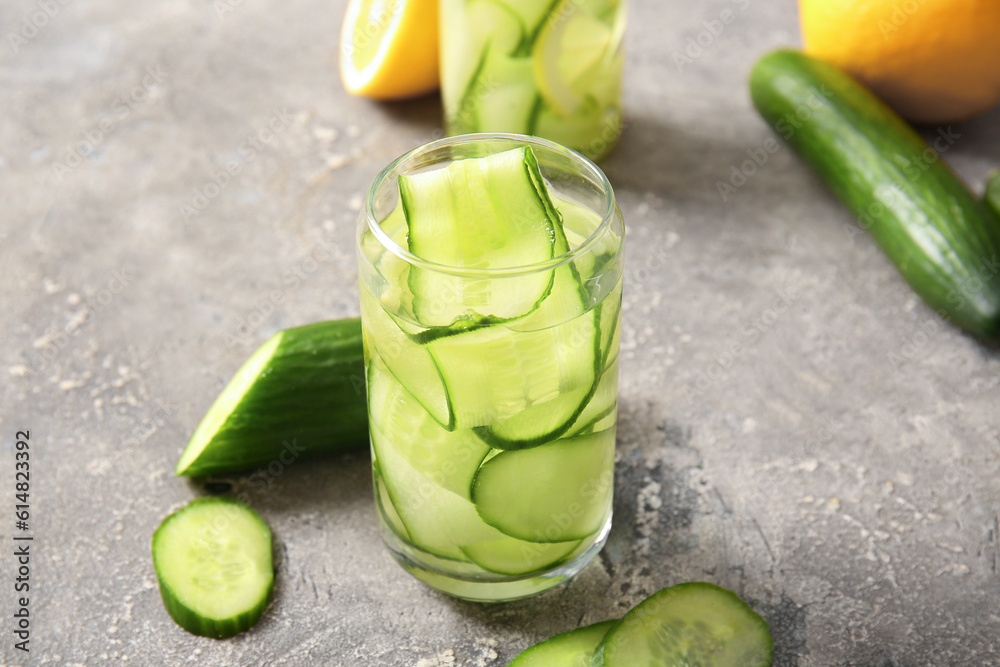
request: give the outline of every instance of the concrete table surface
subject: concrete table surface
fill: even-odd
[[[0,185],[2,465],[0,652],[2,664],[501,666],[530,643],[583,624],[614,617],[663,586],[690,580],[710,580],[738,592],[768,619],[777,643],[775,665],[1000,666],[1000,355],[941,322],[920,302],[869,238],[794,154],[784,145],[725,199],[717,188],[773,135],[751,108],[744,79],[755,57],[773,47],[799,44],[793,0],[629,1],[626,134],[605,163],[627,221],[628,241],[614,530],[601,557],[568,585],[527,601],[487,606],[456,601],[420,585],[392,561],[377,536],[367,455],[361,453],[259,475],[214,480],[248,495],[276,533],[276,599],[255,629],[225,642],[195,637],[174,626],[161,605],[149,552],[150,536],[164,515],[207,490],[171,473],[188,435],[225,382],[255,346],[283,327],[359,313],[352,234],[363,192],[379,169],[402,152],[442,135],[437,99],[382,105],[346,96],[336,73],[336,49],[345,0],[177,0],[166,2],[8,0],[0,8]],[[16,432],[27,428],[32,442],[30,654],[13,648],[13,451]],[[1000,159],[1000,110],[953,127],[946,159],[978,190]],[[728,8],[736,18],[677,59]],[[240,173],[227,179],[215,176],[235,159]],[[48,7],[36,31],[24,27]]]

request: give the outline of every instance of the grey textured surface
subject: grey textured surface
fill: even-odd
[[[579,625],[618,615],[658,588],[686,580],[711,580],[739,592],[771,622],[780,666],[1000,665],[1000,410],[1000,355],[935,320],[850,217],[785,146],[724,202],[715,186],[772,135],[750,107],[744,79],[757,53],[798,42],[794,2],[630,0],[625,136],[605,164],[628,222],[616,524],[603,556],[569,585],[532,600],[493,607],[457,602],[423,587],[393,563],[377,538],[367,458],[360,455],[286,468],[263,488],[232,478],[275,529],[279,562],[277,597],[258,627],[223,643],[191,636],[174,626],[161,605],[149,554],[149,539],[161,518],[205,490],[173,476],[172,468],[190,432],[223,384],[254,347],[279,328],[358,313],[352,235],[362,193],[377,171],[396,155],[439,135],[439,105],[433,98],[387,106],[351,98],[341,90],[334,57],[344,0],[65,1],[24,44],[9,39],[44,3],[10,0],[0,5],[0,101],[0,293],[4,310],[0,372],[3,508],[11,507],[14,431],[32,430],[33,632],[29,659],[12,649],[12,510],[0,516],[0,655],[4,664],[502,666],[529,643]],[[977,188],[1000,159],[1000,110],[954,128],[961,136],[945,157]],[[681,69],[673,57],[727,6],[737,18]],[[274,118],[277,131],[248,159],[238,148]],[[231,159],[241,160],[241,172],[217,192],[207,184]],[[97,146],[70,156],[89,135]]]

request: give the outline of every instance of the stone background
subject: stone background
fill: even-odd
[[[362,194],[378,170],[394,157],[441,134],[437,99],[382,105],[346,96],[336,74],[336,49],[345,0],[51,0],[52,15],[29,40],[10,40],[45,2],[9,0],[0,5],[0,304],[0,378],[3,493],[11,505],[14,434],[31,429],[34,553],[30,660],[11,648],[12,557],[0,555],[0,662],[7,664],[502,666],[527,645],[558,632],[618,615],[661,586],[706,579],[736,590],[771,622],[780,666],[1000,665],[1000,476],[1000,355],[935,319],[809,169],[784,145],[725,200],[716,187],[773,135],[751,108],[745,82],[750,65],[765,49],[799,43],[793,0],[631,0],[626,88],[627,128],[618,150],[604,162],[628,223],[619,449],[614,530],[603,555],[570,584],[532,600],[491,607],[455,601],[422,586],[393,563],[377,537],[367,457],[360,454],[288,468],[262,488],[241,477],[217,481],[245,491],[275,531],[279,564],[276,599],[254,630],[224,642],[190,636],[173,624],[161,605],[149,552],[150,536],[163,517],[206,489],[173,476],[172,469],[192,428],[232,373],[257,345],[282,327],[358,313],[352,237]],[[960,136],[945,157],[978,190],[1000,159],[1000,109],[953,128]],[[215,196],[197,201],[214,176],[271,118],[280,128]],[[727,7],[737,18],[681,67],[675,58]],[[3,510],[3,555],[11,551],[12,516]],[[97,146],[73,155],[89,136]]]

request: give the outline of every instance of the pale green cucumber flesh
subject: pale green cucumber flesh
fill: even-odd
[[[732,592],[709,583],[693,582],[666,588],[647,598],[624,616],[619,623],[609,630],[595,651],[592,667],[661,667],[665,665],[702,665],[706,667],[768,667],[771,663],[773,644],[767,623],[742,600]]]
[[[544,188],[533,153],[528,146],[483,157],[458,160],[442,168],[399,176],[400,197],[407,221],[409,250],[424,260],[448,267],[480,270],[514,268],[543,262],[554,257],[554,226],[559,221]],[[551,272],[541,271],[509,277],[485,276],[478,278],[414,266],[410,267],[409,282],[416,319],[426,327],[447,327],[460,320],[482,320],[503,321],[523,316],[535,309],[552,287]]]
[[[437,366],[427,347],[418,343],[400,327],[399,322],[387,313],[377,298],[363,292],[361,300],[362,319],[366,343],[369,348],[377,348],[377,353],[384,359],[386,366],[400,384],[415,397],[433,418],[447,430],[455,429],[455,416],[449,395]],[[369,357],[374,356],[375,352],[369,350]]]
[[[472,499],[479,514],[486,522],[508,535],[522,540],[538,542],[561,542],[590,537],[602,528],[609,516],[612,490],[615,437],[613,430],[602,433],[563,439],[535,448],[502,452],[487,461],[479,468],[472,486]]]
[[[513,576],[521,576],[551,569],[566,559],[581,544],[580,540],[556,543],[541,543],[525,541],[510,537],[506,537],[499,540],[485,543],[463,546],[462,551],[475,563],[484,569],[493,572]]]
[[[246,470],[278,460],[286,464],[301,457],[342,452],[363,447],[367,440],[361,320],[353,319],[321,322],[280,331],[257,349],[236,373],[211,406],[193,433],[174,470],[178,475],[197,476]]]
[[[507,667],[590,667],[594,651],[608,631],[618,623],[615,619],[594,624],[556,635],[521,652]]]
[[[435,482],[437,486],[469,499],[469,489],[478,466],[491,449],[469,429],[447,430],[431,417],[418,400],[393,377],[378,353],[374,353],[369,363],[368,385],[370,413],[369,420],[390,443],[394,453],[403,458],[417,471]]]
[[[249,507],[227,498],[203,498],[195,500],[163,521],[152,538],[152,555],[164,606],[177,624],[193,634],[217,638],[229,637],[249,629],[262,615],[271,597],[274,579],[271,532],[266,523]]]
[[[374,418],[376,397],[399,396],[405,391],[390,374],[380,369],[379,357],[373,356],[369,368],[369,384],[373,402],[373,417],[370,421],[372,449],[386,493],[412,543],[430,554],[455,560],[468,561],[460,546],[503,539],[503,534],[480,519],[470,499],[468,490],[453,491],[446,487],[456,488],[457,480],[471,478],[481,461],[471,454],[464,456],[459,452],[437,470],[417,460],[412,460],[413,448],[412,435],[392,438],[381,430]],[[461,438],[467,443],[476,440],[470,431],[450,433],[441,429],[438,436]],[[444,453],[436,455],[439,460],[447,458]],[[390,385],[388,389],[381,388],[382,384]]]
[[[373,482],[375,489],[376,501],[380,510],[381,515],[385,518],[393,532],[399,537],[405,540],[409,540],[410,536],[407,530],[394,507],[386,489],[382,474],[379,468],[377,460],[373,458]]]

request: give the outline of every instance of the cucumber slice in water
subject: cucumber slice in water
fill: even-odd
[[[369,363],[369,381],[370,421],[391,443],[394,452],[407,461],[413,468],[434,481],[440,487],[469,499],[469,491],[475,472],[490,450],[470,429],[445,430],[390,373],[380,356],[376,352]]]
[[[370,355],[373,348],[384,358],[386,367],[401,385],[415,397],[433,418],[447,430],[455,429],[455,415],[440,372],[426,347],[415,342],[408,333],[401,329],[399,323],[385,311],[380,302],[370,295],[362,293],[361,303],[362,319],[366,344]]]
[[[476,269],[499,269],[520,267],[546,261],[554,256],[555,230],[559,217],[550,201],[533,154],[528,146],[480,158],[458,160],[442,168],[400,176],[399,183],[401,201],[407,218],[409,250],[425,260],[449,267]],[[544,271],[510,277],[484,277],[476,279],[436,270],[426,270],[415,266],[410,268],[409,285],[413,294],[414,313],[421,326],[447,327],[458,321],[504,321],[523,316],[535,310],[552,287],[553,273]]]
[[[540,95],[534,82],[532,65],[530,59],[513,57],[489,48],[478,82],[474,85],[475,103],[468,107],[474,109],[477,120],[476,132],[515,132],[525,134],[532,134],[536,109],[540,101]]]
[[[580,544],[580,540],[555,543],[541,543],[525,541],[507,537],[500,540],[486,543],[465,546],[461,549],[472,561],[484,569],[497,573],[513,576],[518,576],[551,569],[572,554]]]
[[[595,651],[592,663],[593,667],[660,667],[664,665],[701,665],[705,667],[768,667],[771,663],[773,644],[767,623],[734,593],[710,583],[691,582],[664,589],[647,598],[626,614],[616,626],[609,630]]]
[[[388,497],[412,543],[431,554],[455,560],[468,561],[460,546],[499,540],[505,535],[484,522],[479,516],[470,500],[469,489],[471,479],[488,450],[469,430],[452,432],[430,429],[434,423],[428,415],[421,420],[413,415],[420,406],[394,379],[376,354],[369,363],[369,393],[371,397],[370,431],[373,453]],[[418,443],[414,432],[406,432],[407,425],[418,423],[420,437],[429,439]],[[449,458],[448,446],[456,444],[470,449],[456,449]],[[422,461],[418,456],[430,454],[432,462]],[[474,454],[475,447],[484,453],[478,459]],[[382,431],[383,423],[392,435]]]
[[[382,474],[378,466],[377,460],[373,460],[373,481],[376,492],[376,499],[382,514],[396,535],[404,539],[409,539],[409,535],[398,514],[394,507],[386,489]]]
[[[596,648],[608,631],[619,622],[615,620],[609,620],[580,628],[554,636],[547,640],[526,649],[511,662],[507,667],[590,667],[593,654]]]
[[[231,499],[214,497],[195,500],[163,521],[154,534],[152,541],[152,555],[162,598],[167,611],[177,624],[193,634],[216,638],[226,638],[247,630],[261,617],[271,597],[274,575],[272,560],[272,535],[267,525],[253,509]]]
[[[522,540],[538,542],[562,542],[589,537],[601,529],[609,516],[612,487],[615,438],[613,432],[607,431],[602,433],[563,439],[546,445],[529,449],[502,452],[487,461],[479,468],[472,486],[472,499],[480,516],[488,523],[508,535]]]
[[[579,0],[563,0],[546,19],[533,48],[532,58],[536,80],[545,101],[558,113],[565,118],[574,114],[584,100],[579,91],[586,89],[589,83],[587,75],[604,57],[612,43],[612,28],[579,6]]]

